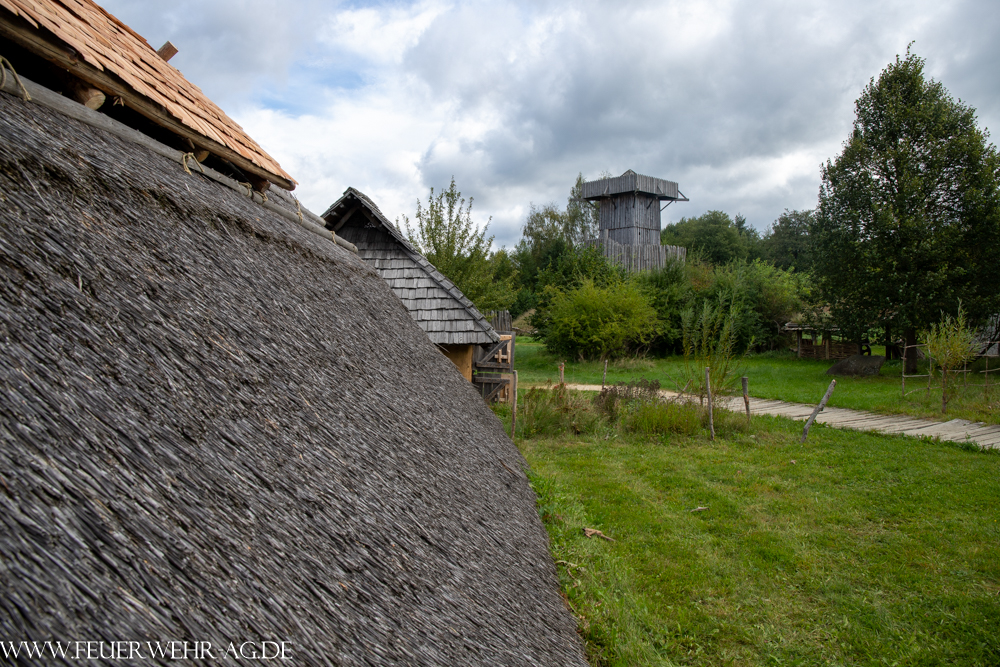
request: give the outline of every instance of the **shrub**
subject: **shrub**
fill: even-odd
[[[947,404],[949,399],[948,374],[962,366],[975,357],[976,351],[975,333],[967,324],[965,313],[960,304],[957,319],[949,315],[944,316],[941,322],[932,325],[926,337],[929,355],[938,365],[942,373],[942,413],[946,412]]]
[[[615,283],[600,288],[587,278],[579,288],[556,294],[551,301],[545,344],[549,351],[581,359],[594,358],[617,358],[643,352],[649,347],[658,332],[658,322],[656,313],[636,286],[627,282]]]
[[[694,261],[689,261],[686,268],[684,263],[672,259],[661,269],[643,272],[636,275],[634,280],[655,311],[660,322],[660,331],[655,346],[657,351],[668,352],[680,349],[682,341],[682,313],[691,306],[694,295],[692,273],[704,267]]]
[[[769,263],[758,260],[753,262],[735,261],[715,269],[711,286],[702,293],[708,299],[726,298],[739,306],[738,317],[733,321],[736,350],[744,351],[752,347],[759,349],[775,349],[783,340],[781,327],[798,313],[805,309],[810,295],[808,274],[790,272],[779,269]]]

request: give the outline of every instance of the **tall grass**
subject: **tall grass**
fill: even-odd
[[[723,294],[717,302],[703,301],[700,311],[688,310],[683,315],[683,342],[686,379],[704,402],[708,387],[705,382],[705,369],[708,368],[711,393],[714,398],[732,392],[740,369],[740,358],[736,354],[736,328],[741,306]]]
[[[594,432],[602,422],[601,414],[591,408],[591,402],[580,393],[569,390],[562,384],[550,388],[544,387],[536,387],[529,389],[523,398],[522,418],[517,423],[517,435],[524,438],[565,434],[577,435]]]

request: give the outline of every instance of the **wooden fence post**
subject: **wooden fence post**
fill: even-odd
[[[710,368],[705,368],[705,385],[708,402],[708,407],[709,423],[711,438],[714,442],[715,439],[714,422],[713,412],[712,397],[710,383]]]
[[[517,408],[518,370],[513,370],[513,403],[512,414],[511,437],[512,441],[514,441],[516,430]]]
[[[564,362],[560,362],[559,367],[559,373],[560,385],[564,384],[564,368],[565,364]]]
[[[742,388],[746,411],[748,423],[749,425],[751,416],[750,411],[750,404],[748,390],[748,377],[744,375],[741,379],[742,383]]]
[[[831,382],[826,392],[821,401],[814,410],[806,423],[800,443],[805,443],[810,428],[819,412],[823,410],[834,389],[837,381],[834,378]]]
[[[604,391],[606,383],[607,368],[608,364],[608,360],[606,359],[605,358],[604,364],[604,368],[602,380],[602,392]]]

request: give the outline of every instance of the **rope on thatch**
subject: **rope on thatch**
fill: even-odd
[[[135,144],[139,144],[159,155],[187,167],[184,160],[185,153],[169,147],[134,129],[29,80],[20,78],[15,73],[16,83],[7,80],[6,74],[0,79],[0,90],[16,96],[23,92],[26,100],[46,107]],[[261,205],[270,211],[283,217],[353,253],[357,253],[357,247],[326,229],[324,221],[310,211],[300,209],[301,216],[262,197]],[[236,181],[199,163],[199,167],[205,176],[237,192],[244,192],[243,186]],[[10,62],[3,59],[0,63],[0,69],[5,71],[2,62]]]
[[[10,70],[20,90],[25,101],[31,101],[32,99],[28,91],[25,87],[13,66],[5,57],[0,56],[0,88],[5,88],[7,81],[7,69]],[[5,63],[7,67],[3,67]]]
[[[181,158],[181,162],[185,172],[190,175],[193,175],[188,166],[189,160],[193,162],[199,169],[204,175],[205,171],[204,168],[201,164],[197,159],[193,152],[189,152],[183,154]]]

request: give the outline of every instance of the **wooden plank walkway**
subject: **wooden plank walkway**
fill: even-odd
[[[835,428],[933,438],[956,442],[972,442],[986,448],[1000,448],[1000,425],[957,419],[946,421],[936,421],[901,415],[886,415],[867,411],[828,407],[816,417],[816,421]],[[811,405],[750,397],[750,414],[781,416],[802,421],[806,421],[816,406]],[[725,399],[724,407],[735,412],[745,412],[745,407],[742,396]],[[583,391],[601,391],[600,385],[568,384],[566,388]],[[664,390],[660,393],[666,397],[676,397],[678,393]]]

